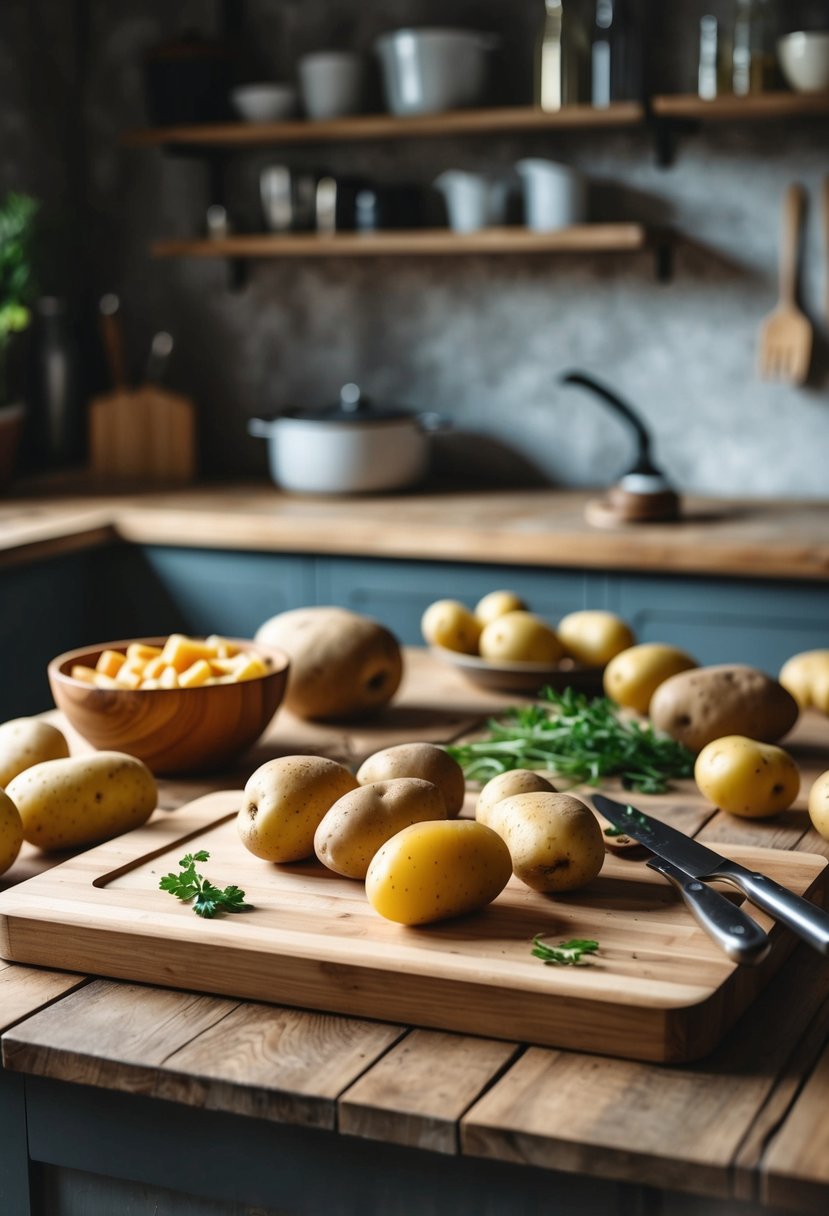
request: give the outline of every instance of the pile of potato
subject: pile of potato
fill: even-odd
[[[525,602],[511,590],[496,590],[485,595],[471,611],[461,600],[440,599],[428,607],[422,617],[421,630],[425,641],[429,644],[460,653],[476,655],[493,662],[532,662],[554,665],[568,658],[586,666],[603,666],[619,652],[633,645],[635,639],[628,625],[617,616],[609,612],[597,610],[576,611],[563,617],[554,628],[542,618],[529,610]]]
[[[364,883],[369,902],[383,917],[405,925],[421,925],[474,911],[493,901],[513,873],[534,889],[547,892],[569,891],[593,879],[605,858],[602,834],[594,814],[576,799],[556,792],[549,780],[530,772],[510,772],[483,788],[475,819],[458,819],[466,792],[461,767],[442,749],[429,743],[411,743],[383,749],[368,758],[354,774],[335,761],[311,755],[286,756],[268,762],[255,771],[247,783],[237,822],[241,840],[252,853],[268,862],[289,863],[315,856],[333,872]]]

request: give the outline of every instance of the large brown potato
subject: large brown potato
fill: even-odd
[[[769,743],[777,741],[791,729],[798,717],[798,706],[793,696],[774,679],[750,666],[727,664],[700,668],[679,673],[669,678],[656,689],[650,704],[650,717],[654,727],[668,734],[694,752],[699,752],[709,743],[724,736],[739,735]]]
[[[429,781],[405,777],[369,783],[346,793],[331,806],[317,828],[314,839],[314,850],[319,860],[330,869],[348,878],[365,879],[371,860],[384,843],[412,823],[447,819],[446,805],[439,789]]]
[[[271,618],[257,630],[255,641],[283,649],[290,657],[290,669],[284,705],[298,716],[307,719],[355,718],[379,709],[390,701],[399,687],[403,670],[401,649],[395,637],[376,621],[338,607],[310,607],[286,611]]]

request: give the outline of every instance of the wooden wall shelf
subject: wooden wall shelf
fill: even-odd
[[[650,234],[644,226],[632,222],[582,225],[548,233],[540,233],[519,227],[490,228],[463,235],[443,229],[365,233],[342,232],[332,235],[309,233],[282,235],[237,235],[222,239],[169,239],[155,242],[152,247],[153,256],[161,258],[179,257],[260,258],[362,256],[377,256],[608,252],[636,252],[649,246]]]
[[[660,119],[677,119],[695,121],[757,121],[825,114],[829,116],[829,93],[807,93],[776,92],[746,97],[724,96],[707,101],[693,94],[657,95],[652,98],[651,109],[654,116]]]
[[[637,102],[618,102],[604,109],[583,105],[571,106],[557,112],[547,112],[533,106],[458,110],[429,115],[401,118],[386,114],[366,115],[322,121],[297,120],[268,123],[235,122],[166,127],[132,131],[123,135],[123,142],[133,147],[200,148],[240,148],[263,145],[372,140],[460,135],[486,135],[517,131],[544,131],[573,128],[631,127],[643,123],[645,108]]]

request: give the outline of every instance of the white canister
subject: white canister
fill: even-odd
[[[562,229],[585,222],[587,215],[587,181],[583,174],[569,166],[538,158],[520,160],[515,166],[522,182],[526,226],[533,230],[541,232]]]
[[[323,120],[362,113],[365,109],[367,77],[365,61],[361,55],[348,51],[322,51],[305,55],[299,61],[298,70],[303,104],[309,119]]]

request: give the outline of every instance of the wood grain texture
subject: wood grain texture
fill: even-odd
[[[54,1013],[47,1011],[16,1026],[4,1041],[5,1064],[9,1070],[131,1093],[140,1093],[181,1104],[285,1123],[332,1129],[336,1126],[336,1097],[404,1033],[403,1028],[382,1023],[336,1018],[278,1007],[234,1002],[97,980]]]
[[[243,848],[235,824],[241,791],[212,794],[172,814],[155,815],[145,826],[73,858],[0,896],[0,955],[14,961],[64,967],[148,983],[178,985],[185,974],[190,989],[475,1034],[655,1060],[693,1059],[709,1051],[793,949],[793,938],[777,926],[771,927],[772,952],[764,964],[750,970],[736,967],[701,930],[668,884],[640,863],[609,855],[600,877],[580,891],[553,902],[513,879],[492,906],[469,918],[408,930],[383,920],[368,906],[362,885],[339,877],[313,861],[278,867],[265,865]],[[254,911],[205,923],[157,887],[160,875],[176,868],[178,857],[194,846],[210,851],[209,877],[221,887],[232,881],[244,888]],[[729,847],[728,854],[802,894],[822,885],[825,858]],[[590,967],[546,968],[530,955],[530,941],[537,932],[552,940],[588,936],[602,942],[601,958]]]
[[[685,118],[700,121],[752,121],[825,114],[829,113],[829,93],[798,93],[781,91],[742,97],[726,95],[710,100],[701,99],[697,94],[674,94],[657,95],[651,99],[652,112],[659,117]]]
[[[108,525],[114,535],[135,543],[296,553],[321,553],[538,566],[708,574],[737,577],[825,580],[829,577],[829,503],[760,502],[689,498],[679,523],[622,525],[614,530],[591,528],[583,516],[590,492],[551,490],[441,490],[431,487],[416,493],[349,499],[288,495],[267,484],[186,488],[164,492],[118,493],[111,486],[98,497],[90,496],[88,482],[61,492],[59,481],[52,494],[42,485],[35,490],[36,515],[31,498],[6,499],[0,507],[0,553],[7,555],[48,534],[51,545],[88,528],[91,514],[98,526]]]
[[[69,974],[64,971],[51,971],[9,964],[0,960],[0,1033],[47,1005],[51,1004],[87,982],[86,976]]]
[[[448,1154],[458,1152],[458,1121],[466,1109],[509,1063],[520,1049],[517,1044],[418,1030],[409,1033],[346,1091],[339,1101],[338,1129],[345,1134]]]
[[[148,383],[135,389],[123,388],[93,399],[89,407],[89,435],[90,469],[95,476],[134,482],[189,482],[194,478],[196,467],[196,440],[194,406],[188,398]]]
[[[829,1185],[829,1126],[826,1115],[829,1086],[829,1046],[823,1052],[762,1162],[761,1198],[768,1204],[790,1205],[802,1210],[825,1213],[827,1209],[827,1189]]]

